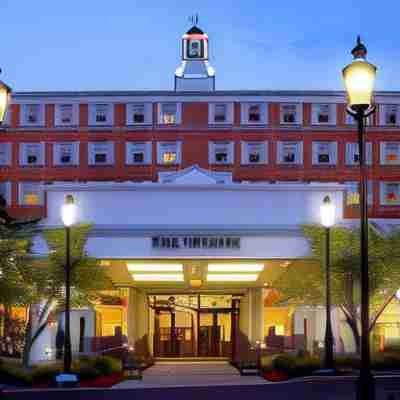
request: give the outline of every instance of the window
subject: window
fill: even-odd
[[[294,164],[294,165],[303,163],[303,143],[299,141],[300,142],[292,141],[284,141],[282,142],[277,142],[277,160],[279,164],[288,164],[286,165]]]
[[[327,142],[312,142],[312,161],[313,165],[335,165],[337,161],[337,142],[331,142],[325,141]]]
[[[346,161],[345,161],[347,165],[358,165],[359,163],[359,146],[357,142],[352,142],[354,143],[346,143]],[[366,152],[365,156],[366,164],[368,165],[372,165],[372,143],[367,141],[365,150]]]
[[[43,126],[44,124],[44,105],[42,104],[23,104],[22,106],[21,119],[21,125],[26,126]]]
[[[137,125],[152,124],[152,103],[132,103],[127,105],[127,125]]]
[[[354,117],[346,112],[345,120],[345,124],[348,125],[355,125],[355,121]],[[373,115],[371,114],[366,120],[366,124],[367,126],[371,126],[373,123]]]
[[[78,108],[78,104],[56,104],[55,107],[55,125],[58,126],[62,126],[77,125]]]
[[[181,142],[157,142],[157,160],[158,164],[169,165],[175,165],[181,163]]]
[[[299,124],[302,122],[301,113],[301,105],[299,104],[281,104],[280,107],[280,118],[281,124]]]
[[[180,124],[181,107],[181,104],[175,103],[161,103],[159,106],[159,124],[168,125]]]
[[[241,157],[242,155],[241,164],[267,164],[268,142],[241,142]]]
[[[312,104],[312,124],[335,124],[336,122],[336,104]]]
[[[11,182],[0,182],[0,197],[5,200],[7,205],[10,205],[11,201]]]
[[[44,154],[45,152],[45,144],[42,142],[35,143],[20,143],[20,166],[43,166],[45,158]]]
[[[241,124],[249,124],[253,125],[262,124],[267,124],[267,107],[266,103],[241,103]]]
[[[19,185],[19,205],[33,206],[44,205],[44,193],[42,187],[42,182],[20,182]]]
[[[53,143],[53,164],[56,166],[64,166],[79,165],[79,142],[67,142],[65,143]]]
[[[359,183],[355,181],[351,181],[353,182],[346,182],[345,200],[346,206],[359,206],[360,202],[359,191]],[[373,190],[372,181],[368,181],[367,184],[367,203],[368,205],[372,205],[373,199]]]
[[[113,125],[113,109],[112,104],[89,104],[89,126],[109,126]]]
[[[384,104],[386,105],[381,105],[380,110],[380,124],[383,125],[390,126],[394,126],[399,125],[400,120],[399,117],[400,117],[399,113],[400,109],[399,105],[394,105]]]
[[[234,160],[234,142],[229,142],[223,141],[225,142],[209,142],[209,164],[233,164]]]
[[[400,205],[400,183],[398,182],[381,182],[380,189],[380,203],[383,205]]]
[[[233,124],[233,103],[209,103],[209,124]]]
[[[381,142],[380,145],[380,163],[383,165],[399,165],[400,163],[400,142]]]
[[[110,141],[106,141],[104,142],[90,142],[88,147],[89,153],[89,165],[112,165],[114,162],[114,143]]]
[[[11,165],[11,143],[0,143],[0,166],[6,166]]]
[[[152,142],[126,142],[126,165],[140,165],[151,164],[152,160]]]

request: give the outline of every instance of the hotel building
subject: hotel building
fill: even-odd
[[[73,194],[79,210],[79,221],[94,224],[87,249],[109,272],[115,286],[116,303],[98,305],[92,309],[73,311],[73,350],[79,352],[84,338],[113,336],[118,330],[140,351],[155,357],[238,357],[242,349],[272,336],[279,336],[289,346],[314,350],[324,338],[323,308],[293,308],[274,305],[273,282],[289,264],[313,263],[310,247],[300,228],[302,224],[319,223],[319,206],[327,194],[335,204],[338,224],[350,224],[358,215],[359,203],[357,182],[359,178],[357,134],[353,118],[347,115],[345,93],[338,91],[275,91],[261,90],[217,91],[215,71],[209,62],[208,36],[195,25],[182,38],[182,60],[174,75],[174,90],[165,91],[19,92],[13,93],[5,124],[0,127],[0,193],[7,203],[7,211],[16,218],[41,217],[43,230],[61,226],[60,209],[66,195]],[[379,109],[368,120],[367,132],[368,196],[370,219],[379,227],[395,224],[400,215],[400,92],[376,92],[375,99]],[[335,310],[333,314],[336,351],[354,351],[354,345],[339,312]],[[376,333],[387,339],[399,336],[397,304],[378,323]],[[49,327],[43,335],[49,346],[54,348],[56,327]],[[45,242],[39,235],[34,245],[36,254],[47,254]],[[36,349],[36,359],[45,358],[42,342]]]

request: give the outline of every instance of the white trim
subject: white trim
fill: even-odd
[[[114,105],[116,104],[108,102],[101,103],[103,102],[93,102],[88,104],[88,123],[89,127],[92,126],[113,126],[114,124]],[[105,105],[108,108],[106,116],[106,121],[102,122],[96,121],[97,112],[96,107],[101,105]]]
[[[217,102],[213,101],[215,102],[210,102],[208,105],[208,124],[211,125],[233,125],[234,121],[234,103],[232,102]],[[215,121],[215,109],[216,105],[225,105],[226,107],[225,121],[220,121],[222,122]]]
[[[277,163],[283,165],[302,165],[304,160],[303,159],[303,141],[293,140],[285,140],[281,141],[277,141],[277,150],[276,154],[277,158]],[[283,159],[283,149],[284,143],[296,144],[297,148],[296,149],[296,153],[298,160],[295,160],[295,162],[285,162]]]
[[[79,125],[79,104],[75,103],[68,103],[67,102],[63,103],[55,104],[54,113],[54,121],[55,127],[75,126]],[[64,105],[68,105],[72,106],[72,120],[70,123],[66,123],[61,121],[61,109],[60,111],[61,106],[66,106]]]
[[[280,124],[281,125],[293,126],[294,125],[302,125],[303,123],[303,103],[291,102],[280,102],[279,106]],[[286,105],[295,105],[296,107],[296,120],[292,123],[288,122],[284,122],[283,117],[283,107]]]
[[[180,125],[181,123],[182,107],[182,103],[180,102],[174,101],[170,101],[168,98],[168,101],[163,101],[158,103],[157,106],[157,113],[158,125],[163,126],[169,126]],[[176,104],[176,117],[175,123],[171,123],[171,124],[167,123],[163,123],[162,116],[162,105],[164,105],[165,104]]]
[[[128,165],[150,165],[152,162],[152,142],[150,141],[127,141],[125,145],[125,164]],[[136,150],[137,153],[142,152],[144,153],[144,157],[143,162],[139,163],[140,162],[134,162],[131,157],[133,148],[135,146],[140,146],[138,145],[143,145],[143,150]]]
[[[380,165],[400,165],[400,141],[398,141],[392,140],[394,141],[390,141],[380,142]],[[389,161],[391,160],[386,160],[387,153],[387,149],[388,145],[396,145],[397,147],[397,156],[396,154],[397,160],[394,162]]]
[[[41,127],[45,126],[45,104],[44,104],[40,102],[28,102],[21,105],[19,122],[21,127]],[[32,105],[38,106],[38,110],[37,121],[35,122],[29,122],[27,117],[28,107]]]
[[[235,156],[234,151],[234,143],[233,141],[225,140],[222,140],[218,141],[208,141],[209,163],[211,165],[233,165]],[[218,162],[216,159],[216,146],[222,146],[224,145],[228,146],[227,147],[227,161],[225,162]]]
[[[88,143],[88,165],[91,166],[105,166],[114,165],[114,154],[115,150],[114,143],[113,141],[92,141]],[[108,149],[106,151],[106,158],[107,158],[106,162],[102,163],[98,162],[95,161],[95,146],[98,145],[102,145],[100,144],[107,145]]]
[[[380,182],[379,191],[380,189],[380,196],[379,194],[380,203],[381,205],[390,206],[399,206],[400,204],[400,182],[389,182],[385,181],[387,182]],[[385,200],[386,186],[389,184],[396,184],[398,187],[398,191],[397,189],[398,195],[398,200],[395,202],[387,202],[386,198]]]
[[[337,163],[337,153],[338,143],[335,141],[330,141],[327,140],[323,141],[313,141],[312,144],[312,164],[316,166],[332,165],[336,165]],[[329,155],[329,162],[325,163],[319,161],[319,156],[318,149],[319,151],[319,146],[327,144],[329,148],[328,150],[329,152],[328,157]]]
[[[135,126],[152,125],[153,121],[153,104],[149,102],[131,102],[125,104],[126,114],[126,125],[129,126]],[[132,113],[133,111],[133,107],[136,105],[143,105],[144,107],[144,120],[142,123],[134,122]]]
[[[385,103],[387,104],[379,104],[379,125],[382,126],[397,128],[400,124],[400,108],[399,104],[389,104]],[[386,123],[386,107],[388,106],[397,106],[396,119],[396,123],[394,124],[390,124]]]
[[[181,145],[181,141],[158,141],[157,144],[157,164],[160,165],[177,165],[181,164],[182,160]],[[165,153],[162,151],[162,147],[168,145],[175,145],[176,160],[175,161],[170,163],[166,162],[164,162],[162,156]]]
[[[6,200],[7,206],[10,206],[11,204],[11,182],[9,181],[1,181],[0,183],[0,187],[2,185],[4,185],[4,199]]]
[[[336,108],[337,108],[336,104],[328,103],[312,103],[311,106],[311,124],[313,125],[332,126],[330,125],[335,126],[337,123]],[[322,105],[327,105],[329,106],[328,117],[328,122],[319,122],[318,119],[318,107]]]
[[[54,142],[53,145],[53,165],[59,167],[66,167],[75,166],[79,165],[79,152],[80,142],[78,141],[67,141],[65,142]],[[72,145],[71,162],[69,163],[65,163],[61,162],[60,157],[60,147],[62,146],[66,146],[68,145]]]
[[[241,141],[241,164],[244,165],[264,165],[268,164],[268,141],[259,141],[256,140],[252,141]],[[249,145],[257,145],[262,146],[261,156],[259,162],[250,162],[249,159],[249,155],[248,151],[249,149]]]
[[[268,104],[264,102],[241,102],[240,104],[241,118],[241,124],[244,125],[250,125],[254,126],[263,125],[267,125],[268,123]],[[260,107],[260,120],[259,122],[249,121],[249,108],[253,105],[259,105]]]
[[[45,164],[45,142],[22,142],[24,143],[19,143],[19,165],[22,166],[34,167],[39,166],[44,166]],[[29,146],[38,146],[40,150],[39,151],[38,159],[36,163],[32,164],[28,163],[27,156],[27,147]]]

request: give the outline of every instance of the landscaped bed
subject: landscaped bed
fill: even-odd
[[[71,372],[77,375],[80,387],[110,387],[118,383],[124,379],[121,363],[119,360],[109,357],[84,357],[73,362]],[[33,367],[29,370],[24,370],[21,366],[14,363],[5,362],[0,360],[0,382],[6,384],[18,387],[23,387],[46,388],[55,386],[55,377],[62,372],[62,364],[58,364]]]
[[[323,368],[319,357],[311,356],[304,351],[296,355],[290,354],[283,354],[263,357],[261,360],[262,376],[267,380],[273,382],[278,382],[300,377],[316,375],[321,368]],[[395,351],[372,354],[371,365],[372,369],[376,371],[395,370],[400,370],[400,352]],[[360,365],[360,360],[355,357],[338,357],[335,359],[336,371],[337,374],[353,374],[357,373]]]

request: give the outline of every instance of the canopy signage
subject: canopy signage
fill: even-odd
[[[233,249],[239,250],[241,244],[240,237],[222,236],[157,236],[151,238],[153,249]]]

